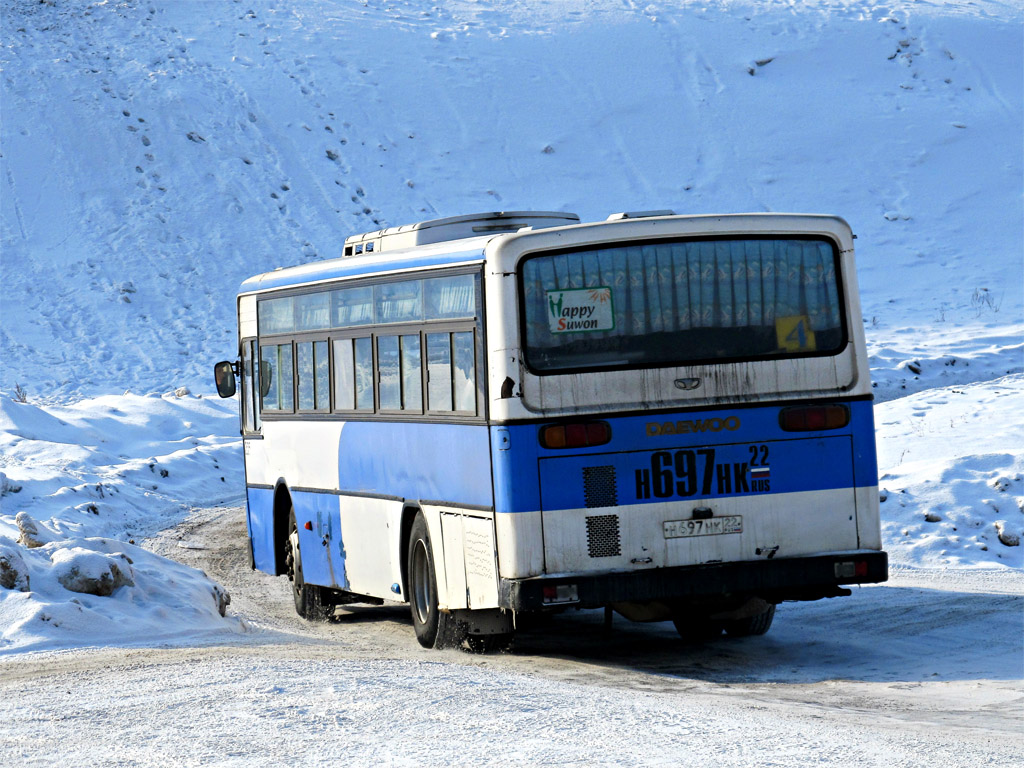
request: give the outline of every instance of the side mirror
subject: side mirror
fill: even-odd
[[[270,362],[261,360],[259,366],[260,395],[264,398],[269,394],[272,383],[272,368]]]
[[[234,396],[236,392],[235,378],[237,370],[236,364],[229,361],[221,361],[216,364],[214,369],[217,392],[221,398],[226,398]]]

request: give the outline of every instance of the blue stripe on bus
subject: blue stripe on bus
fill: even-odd
[[[854,457],[854,487],[863,487],[876,486],[878,482],[878,474],[873,405],[872,401],[855,401],[848,404],[851,410],[851,423],[848,428],[854,439],[853,445]]]
[[[616,505],[636,504],[872,486],[877,484],[872,405],[869,401],[850,401],[851,423],[844,429],[797,433],[783,431],[778,422],[779,406],[608,418],[613,431],[610,444],[590,449],[550,450],[538,445],[539,424],[515,425],[492,429],[492,450],[494,458],[495,511],[516,512],[587,507],[587,494],[594,505],[612,500],[607,485],[614,476]]]
[[[342,428],[338,453],[340,490],[413,499],[439,500],[453,503],[491,508],[493,504],[490,457],[487,426],[433,423],[368,422],[347,422]]]
[[[713,499],[737,496],[755,496],[853,487],[851,439],[847,436],[747,443],[559,458],[540,459],[540,480],[543,510]],[[770,469],[770,477],[766,478],[751,474],[751,461],[763,460]]]
[[[240,285],[239,294],[327,280],[364,276],[401,269],[411,269],[452,264],[483,259],[483,248],[457,251],[446,251],[424,254],[420,252],[411,253],[407,258],[390,253],[383,259],[375,263],[367,263],[367,259],[357,257],[331,260],[305,266],[267,273],[247,279]]]

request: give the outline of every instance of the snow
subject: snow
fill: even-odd
[[[42,400],[124,392],[209,391],[209,360],[233,355],[233,294],[243,278],[277,267],[339,255],[346,235],[430,218],[496,209],[570,210],[591,221],[621,210],[669,208],[688,213],[774,210],[840,213],[858,232],[860,278],[873,351],[883,369],[925,356],[967,355],[1020,344],[1021,120],[1021,8],[1015,3],[811,2],[795,13],[786,3],[681,3],[626,6],[616,1],[403,3],[309,0],[303,3],[149,2],[14,2],[3,17],[5,122],[2,221],[5,295],[0,386],[10,392],[18,382]],[[976,375],[974,364],[957,368],[954,384]],[[1021,370],[1020,351],[1004,367]]]
[[[17,720],[41,723],[33,733],[19,726],[20,750],[11,752],[28,766],[69,758],[78,764],[155,765],[171,760],[177,765],[325,765],[343,761],[371,764],[365,745],[373,744],[372,765],[398,766],[493,765],[616,765],[677,766],[683,754],[688,765],[797,767],[807,765],[808,754],[820,765],[932,765],[1005,764],[1014,758],[1008,746],[998,742],[980,745],[969,736],[941,727],[909,739],[896,728],[901,712],[888,713],[889,727],[879,728],[877,713],[859,711],[853,702],[840,732],[822,724],[814,708],[795,700],[781,717],[763,706],[760,689],[748,687],[720,696],[709,682],[624,691],[435,662],[290,660],[269,654],[235,659],[199,658],[183,673],[179,664],[163,663],[148,665],[143,676],[128,677],[101,667],[88,670],[92,684],[66,704],[42,700],[16,709]],[[64,731],[51,725],[59,718],[102,723],[111,738],[95,746],[73,736],[58,744],[52,737]],[[184,731],[184,739],[153,727],[144,715],[174,713],[173,723]],[[972,693],[969,684],[953,688],[960,695]],[[26,694],[25,685],[11,687],[14,694]],[[367,696],[366,685],[372,682],[375,695]],[[428,730],[419,725],[427,712]]]
[[[190,395],[125,395],[87,398],[60,405],[23,404],[5,395],[0,396],[0,451],[3,457],[2,498],[4,514],[0,521],[0,535],[17,536],[13,510],[29,513],[55,536],[105,536],[126,539],[147,535],[180,519],[183,507],[237,498],[244,483],[240,461],[241,442],[238,436],[237,402]]]
[[[111,395],[83,399],[63,405],[35,405],[0,396],[0,561],[7,555],[19,584],[14,591],[0,591],[0,654],[70,646],[126,643],[240,628],[238,619],[224,619],[218,609],[222,589],[199,572],[136,546],[135,542],[179,521],[194,504],[236,500],[244,482],[238,456],[236,404],[214,398],[171,394],[163,396]],[[110,595],[83,596],[73,583],[85,576],[97,580],[109,573]]]
[[[9,704],[0,741],[0,753],[23,765],[49,765],[60,759],[75,765],[315,765],[344,760],[362,765],[592,765],[799,766],[848,762],[871,766],[947,766],[1014,765],[1024,744],[1019,725],[1022,574],[974,569],[898,572],[890,585],[860,589],[848,598],[787,606],[769,636],[683,647],[670,623],[640,624],[617,620],[610,634],[603,631],[601,611],[564,614],[541,628],[521,631],[516,653],[484,656],[422,649],[411,638],[407,609],[351,606],[331,625],[299,621],[281,580],[241,568],[244,524],[236,511],[202,510],[188,543],[200,542],[232,558],[217,572],[232,575],[233,607],[259,620],[249,634],[158,648],[100,648],[72,653],[21,654],[0,659],[0,693]]]
[[[0,537],[0,559],[10,552],[26,583],[6,592],[0,606],[0,655],[31,650],[57,649],[72,644],[113,645],[162,642],[188,633],[194,639],[211,632],[244,631],[244,624],[237,618],[224,618],[223,611],[230,597],[200,571],[156,555],[144,549],[116,539],[93,537],[58,541],[28,550]]]
[[[101,396],[60,405],[35,405],[0,396],[0,561],[9,552],[14,574],[28,577],[14,591],[0,590],[0,654],[79,645],[115,644],[238,628],[239,620],[222,618],[217,601],[221,588],[200,573],[142,549],[135,542],[183,519],[192,505],[237,500],[244,481],[239,459],[236,402],[182,394]],[[113,595],[88,598],[68,586],[71,569],[98,579],[114,565],[128,580],[110,576]]]
[[[811,654],[807,675],[778,672],[780,686],[845,676],[873,684],[924,684],[926,662],[956,647],[955,659],[937,665],[952,683],[938,698],[1007,707],[1002,691],[969,689],[975,680],[1020,681],[1020,575],[1024,567],[1024,180],[1024,7],[1018,2],[815,0],[809,2],[550,0],[331,0],[227,2],[9,0],[0,16],[0,89],[0,565],[0,673],[36,658],[101,657],[133,646],[237,644],[254,652],[270,633],[256,600],[223,608],[223,583],[193,568],[181,541],[157,546],[160,531],[189,523],[202,508],[238,508],[243,486],[236,400],[220,401],[213,392],[212,362],[234,357],[234,294],[252,273],[339,255],[345,236],[386,226],[487,210],[563,210],[593,221],[616,211],[672,208],[678,212],[803,211],[842,214],[857,232],[858,276],[874,386],[884,541],[895,580],[846,600],[781,609],[766,648],[795,664],[808,631],[823,645],[871,626],[872,604],[911,639],[890,655],[879,649],[899,639],[897,630]],[[659,722],[647,735],[671,764],[688,748],[696,765],[759,762],[741,747],[775,725],[755,706],[702,680],[698,710],[716,736],[698,756],[685,707],[676,687],[645,699],[534,676],[528,665],[489,673],[446,655],[427,663],[405,650],[401,660],[322,661],[297,673],[283,658],[261,664],[203,658],[194,679],[218,688],[214,702],[244,701],[218,727],[297,720],[307,706],[325,727],[366,734],[390,714],[414,719],[379,738],[385,764],[436,763],[420,748],[393,746],[424,736],[415,717],[428,705],[449,738],[459,740],[465,690],[492,704],[495,728],[512,723],[538,740],[562,739],[611,765],[642,761],[602,729],[600,711],[625,732]],[[931,744],[956,765],[955,738],[914,730],[924,744],[864,746],[860,730],[811,729],[813,718],[794,704],[780,733],[778,765],[853,756],[870,765],[910,763]],[[501,759],[572,764],[573,755],[524,738]],[[44,765],[62,749],[77,763],[118,761],[95,742],[66,742],[33,760]],[[70,716],[113,719],[100,684],[73,701]],[[174,687],[178,666],[168,661],[151,687],[111,681],[142,700]],[[359,690],[345,675],[378,685],[382,704],[349,715]],[[485,731],[462,739],[467,761],[495,762]],[[119,585],[106,597],[68,590],[76,574]],[[22,689],[22,717],[53,717],[62,704],[34,700]],[[572,738],[538,714],[562,712],[594,739]],[[763,680],[756,654],[729,681]],[[181,703],[169,692],[141,710],[154,716]],[[118,736],[144,742],[143,718],[129,720]],[[198,739],[180,763],[202,763],[206,741]],[[167,754],[152,745],[137,752],[141,764]],[[936,632],[900,627],[902,611]],[[275,692],[273,680],[296,673],[300,682]],[[251,588],[263,595],[283,588],[270,578]],[[30,758],[0,737],[0,755]],[[235,681],[254,669],[263,690]],[[963,764],[1003,759],[980,750]],[[404,696],[420,687],[437,688],[436,697]],[[336,754],[367,757],[348,741]],[[971,648],[979,637],[989,637],[992,651]],[[869,660],[852,668],[845,659],[855,652]]]
[[[894,563],[936,566],[981,567],[1004,564],[1020,569],[1023,564],[1019,540],[1024,530],[1024,434],[1017,414],[1024,413],[1024,377],[1018,374],[983,383],[956,387],[937,387],[878,405],[875,410],[880,472],[880,491],[884,544]]]

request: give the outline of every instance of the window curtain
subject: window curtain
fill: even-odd
[[[818,240],[744,240],[697,241],[641,245],[538,257],[526,262],[523,269],[529,343],[540,347],[558,345],[558,337],[549,332],[546,293],[553,290],[610,286],[615,320],[614,330],[587,333],[607,337],[708,328],[774,327],[776,318],[806,315],[813,331],[840,326],[838,294],[832,247]],[[583,334],[564,334],[575,339]]]

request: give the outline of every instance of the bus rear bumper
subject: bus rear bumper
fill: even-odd
[[[656,601],[675,603],[714,603],[719,599],[730,600],[743,596],[757,596],[771,603],[814,600],[851,594],[845,586],[885,582],[888,578],[888,555],[880,550],[861,551],[805,557],[723,563],[612,573],[545,576],[522,579],[500,579],[499,601],[502,608],[520,611],[552,609],[568,605],[580,607],[598,607],[615,603],[649,602]]]

